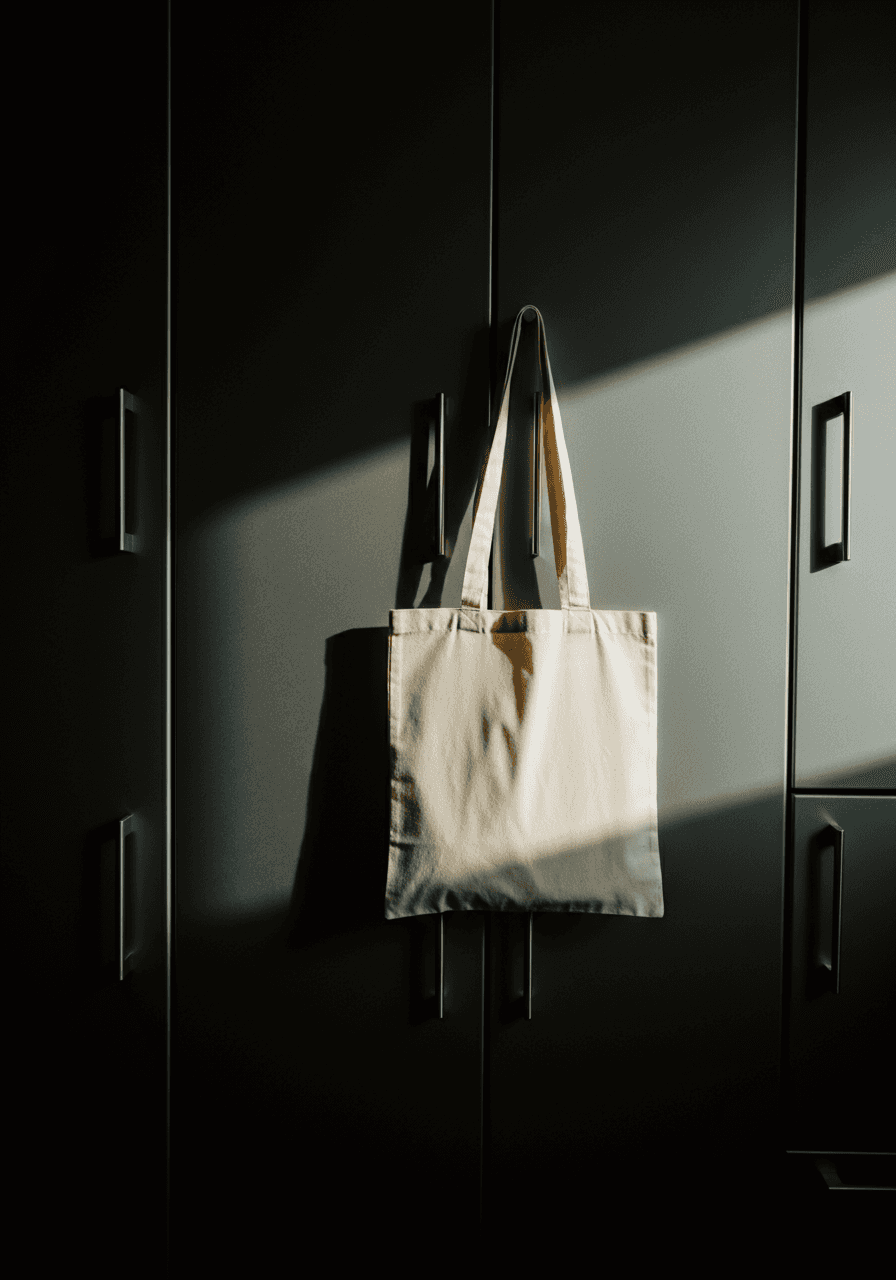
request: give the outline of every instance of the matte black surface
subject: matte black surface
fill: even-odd
[[[896,210],[892,146],[893,129],[896,124],[896,92],[893,85],[893,64],[896,53],[896,19],[887,0],[808,0],[809,35],[806,296],[807,302],[896,271],[896,240],[893,233]]]
[[[4,1065],[12,1077],[6,1127],[8,1253],[32,1258],[25,1266],[158,1276],[164,1266],[165,1120],[164,995],[164,844],[161,458],[164,435],[166,12],[139,2],[13,11],[5,26],[10,113],[6,157],[7,250],[4,274],[4,541],[6,564],[3,803],[4,937],[8,953]],[[139,554],[113,553],[102,529],[104,493],[102,421],[116,410],[121,386],[136,396],[133,460]],[[103,847],[118,818],[134,813],[134,971],[120,984],[115,966],[115,882]]]
[[[390,609],[445,590],[459,595],[457,554],[486,432],[490,45],[489,5],[455,3],[440,16],[437,36],[417,5],[259,3],[234,23],[208,25],[196,7],[175,13],[178,432],[178,696],[177,1027],[172,1098],[175,1254],[188,1267],[243,1260],[271,1269],[296,1248],[389,1241],[401,1223],[476,1222],[479,1210],[482,918],[446,919],[444,1018],[438,1016],[434,941],[439,918],[386,921],[384,914],[388,820],[387,622]],[[434,397],[446,395],[446,559],[430,567],[436,477],[425,488],[426,448]]]
[[[522,1193],[552,1225],[566,1229],[604,1220],[626,1233],[645,1215],[681,1214],[695,1185],[704,1208],[745,1207],[752,1187],[770,1188],[776,1163],[781,959],[786,614],[795,82],[797,48],[796,5],[592,5],[561,2],[546,16],[538,4],[515,3],[501,8],[498,312],[504,327],[527,301],[542,308],[571,461],[594,608],[650,608],[658,614],[659,838],[666,906],[664,918],[535,916],[532,1021],[520,1012],[525,917],[492,919],[486,1221],[509,1221]],[[529,386],[521,385],[513,425],[519,446],[511,459],[494,591],[505,607],[558,607],[550,549],[544,562],[527,558]]]

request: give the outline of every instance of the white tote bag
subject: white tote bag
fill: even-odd
[[[592,610],[573,485],[540,311],[521,309],[514,328],[500,410],[476,508],[460,607],[392,610],[389,646],[389,709],[391,754],[391,822],[385,913],[388,919],[457,910],[592,913],[660,917],[664,909],[657,832],[656,789],[656,613]],[[487,610],[488,564],[507,436],[510,386],[524,311],[536,311],[541,365],[549,393],[542,396],[543,445],[561,610]]]

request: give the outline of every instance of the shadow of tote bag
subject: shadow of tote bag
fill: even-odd
[[[514,326],[500,410],[477,503],[460,607],[391,610],[388,675],[391,777],[390,844],[384,916],[389,919],[459,910],[589,913],[660,917],[664,910],[657,830],[656,789],[656,614],[649,612],[592,610],[571,473],[540,311],[524,306]],[[536,311],[542,379],[549,393],[542,396],[543,449],[561,608],[496,611],[486,609],[490,550],[504,458],[511,382],[524,312]]]

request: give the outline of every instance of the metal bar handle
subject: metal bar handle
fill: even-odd
[[[119,393],[118,438],[118,465],[117,488],[118,493],[117,530],[118,550],[132,552],[137,552],[137,539],[135,534],[127,532],[127,501],[131,489],[130,498],[133,503],[133,481],[129,486],[128,463],[133,456],[135,441],[127,439],[126,413],[136,413],[136,398],[121,387]]]
[[[842,522],[843,560],[850,560],[851,489],[852,446],[853,432],[852,392],[847,391],[842,395],[843,405],[843,473]]]
[[[524,1003],[527,1021],[532,1019],[532,982],[533,960],[533,913],[529,912],[528,919],[527,942],[525,952],[525,976]]]
[[[831,972],[831,989],[835,995],[840,993],[840,972],[842,905],[843,859],[845,840],[844,830],[838,825],[832,822],[828,826],[826,834],[830,833],[834,856],[833,879],[833,895],[831,953],[830,962],[823,962],[824,967]]]
[[[444,1017],[444,912],[440,912],[437,933],[437,983],[438,1015],[440,1019]]]
[[[817,463],[818,500],[816,522],[816,537],[819,554],[823,563],[833,565],[850,559],[851,507],[851,480],[853,445],[853,393],[848,391],[814,407],[813,413],[819,425],[824,428],[825,434],[821,438]],[[841,521],[841,537],[838,543],[827,544],[825,524],[826,510],[826,424],[842,416],[843,421],[841,472],[842,483],[840,497]]]
[[[541,427],[542,413],[542,393],[536,392],[534,398],[533,434],[531,451],[532,461],[532,489],[530,539],[530,553],[532,558],[537,558],[540,553],[539,537],[541,521],[542,435]]]
[[[126,862],[126,837],[134,833],[135,824],[133,815],[128,815],[118,821],[117,907],[118,911],[118,961],[119,981],[123,981],[132,966],[132,953],[126,951],[127,940],[126,933],[128,869]]]
[[[436,420],[435,464],[437,481],[437,488],[434,518],[434,554],[439,557],[445,556],[445,456],[444,444],[445,428],[445,409],[446,399],[444,391],[437,395],[438,409]]]

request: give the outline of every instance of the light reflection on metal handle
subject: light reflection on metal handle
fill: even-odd
[[[126,931],[128,871],[126,863],[126,837],[134,833],[135,827],[133,814],[118,821],[117,897],[118,919],[118,961],[119,981],[123,980],[132,967],[132,953],[126,953]]]
[[[445,421],[445,392],[440,392],[437,398],[438,408],[436,431],[435,466],[437,475],[437,492],[435,508],[434,554],[442,558],[445,554],[445,470],[444,447]]]
[[[831,989],[834,994],[840,994],[840,965],[841,941],[843,862],[845,835],[844,830],[834,823],[830,823],[827,831],[830,833],[834,856],[833,879],[833,896],[831,950],[831,961],[822,961],[823,967],[829,970],[831,977]]]
[[[843,560],[850,560],[851,489],[851,474],[853,431],[852,416],[852,392],[844,392],[843,397],[843,420],[844,424],[843,457],[843,515],[842,519],[843,549]]]

